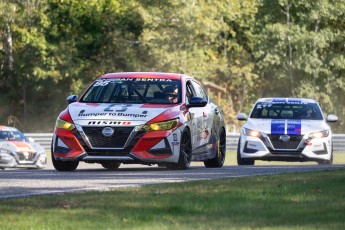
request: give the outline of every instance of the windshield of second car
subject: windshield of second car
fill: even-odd
[[[81,99],[80,102],[97,103],[123,103],[140,104],[144,103],[157,104],[170,104],[179,103],[181,100],[181,84],[179,80],[148,78],[128,78],[124,79],[116,78],[110,78],[106,79],[97,79]]]
[[[28,141],[28,140],[21,132],[17,131],[11,131],[5,130],[1,130],[0,133],[0,141]]]
[[[309,120],[321,120],[323,119],[321,111],[316,103],[306,103],[302,102],[298,103],[282,103],[262,102],[258,102],[255,106],[250,116],[251,118],[270,119],[295,119],[304,120],[302,119]]]

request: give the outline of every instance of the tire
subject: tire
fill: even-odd
[[[79,164],[79,161],[64,161],[56,160],[52,152],[52,157],[51,155],[53,165],[56,170],[59,171],[75,171]]]
[[[240,165],[253,165],[255,164],[255,160],[251,159],[246,159],[241,157],[240,150],[240,138],[238,142],[237,153],[237,164]]]
[[[180,170],[185,170],[189,168],[190,166],[192,154],[192,148],[190,131],[187,129],[185,129],[182,134],[181,139],[180,149],[180,153],[178,161],[176,164],[171,164],[167,166],[169,169]]]
[[[332,148],[330,158],[329,160],[326,160],[318,161],[319,166],[320,165],[332,165],[333,163],[333,145]]]
[[[56,160],[55,157],[53,153],[53,145],[51,148],[51,157],[54,168],[58,171],[75,171],[79,164],[79,161],[64,161]]]
[[[215,158],[207,160],[204,163],[205,167],[210,168],[219,168],[223,166],[224,164],[226,153],[226,136],[225,131],[226,130],[222,129],[219,136],[217,143],[217,146]]]
[[[116,162],[111,161],[109,162],[104,162],[100,164],[106,169],[113,170],[114,170],[119,168],[121,164],[122,163]]]

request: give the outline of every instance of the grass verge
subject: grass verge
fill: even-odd
[[[277,175],[189,182],[147,186],[134,188],[118,189],[107,192],[94,192],[36,197],[19,199],[1,200],[0,209],[1,229],[160,229],[293,229],[343,229],[345,225],[345,169],[340,170],[303,173],[296,173]]]

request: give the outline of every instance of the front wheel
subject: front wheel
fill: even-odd
[[[79,161],[64,161],[56,160],[53,154],[52,153],[51,159],[52,157],[52,161],[54,168],[58,171],[75,171],[79,164]]]
[[[225,160],[226,150],[226,136],[225,131],[223,128],[220,134],[217,143],[216,155],[214,159],[210,159],[204,162],[205,167],[210,168],[219,168],[223,166]]]
[[[121,164],[122,163],[116,162],[104,162],[100,164],[106,169],[113,170],[118,169]]]
[[[330,156],[330,159],[328,160],[326,160],[318,161],[319,166],[320,165],[332,165],[333,163],[333,149]]]
[[[188,168],[189,168],[191,162],[192,154],[192,150],[191,137],[190,133],[188,129],[185,129],[182,134],[180,148],[180,153],[179,158],[177,163],[175,164],[168,165],[168,169],[184,170]]]
[[[254,165],[255,161],[256,160],[250,159],[242,158],[240,152],[240,138],[238,142],[237,155],[237,161],[238,165]]]

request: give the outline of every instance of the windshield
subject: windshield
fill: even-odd
[[[110,78],[106,79],[97,79],[80,100],[80,102],[95,103],[123,103],[140,104],[144,103],[159,104],[172,104],[181,102],[181,84],[179,80],[148,78]]]
[[[0,130],[0,141],[24,141],[28,142],[28,139],[19,131],[10,131]]]
[[[272,119],[288,119],[322,120],[323,118],[319,106],[315,103],[294,102],[294,103],[281,102],[276,103],[268,102],[258,102],[255,106],[250,116],[251,118]]]

